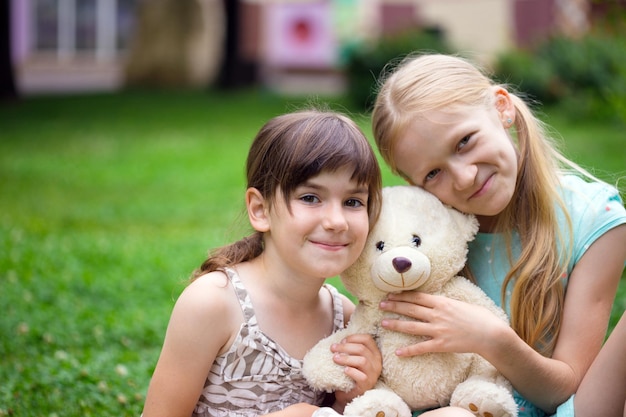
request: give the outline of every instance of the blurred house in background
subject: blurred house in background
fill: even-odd
[[[21,94],[42,93],[54,91],[63,92],[117,89],[120,84],[123,52],[128,46],[134,26],[135,0],[11,0],[11,33],[13,65],[17,89]]]
[[[588,30],[591,0],[225,0],[238,3],[236,18],[237,51],[239,62],[249,68],[255,81],[282,92],[340,92],[342,88],[342,66],[351,49],[363,47],[381,37],[412,28],[438,28],[454,48],[486,61],[507,48],[529,45],[551,33],[581,34]],[[12,8],[11,25],[13,63],[17,87],[20,94],[105,90],[114,90],[124,86],[130,54],[138,52],[132,48],[141,21],[138,14],[168,0],[10,0]],[[225,45],[227,14],[222,0],[169,0],[179,2],[197,2],[204,17],[199,23],[203,28],[179,45],[185,63],[191,66],[196,86],[209,86],[217,77],[216,67],[224,60],[225,50],[212,44]],[[160,34],[159,27],[166,28],[169,18],[142,34],[143,45],[150,41],[150,33]]]

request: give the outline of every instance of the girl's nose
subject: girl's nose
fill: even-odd
[[[450,166],[450,170],[453,181],[454,188],[460,191],[474,186],[477,173],[477,166],[474,164],[457,163]]]
[[[347,230],[348,225],[344,211],[344,205],[337,203],[329,203],[326,207],[324,213],[322,224],[325,229],[330,230]]]

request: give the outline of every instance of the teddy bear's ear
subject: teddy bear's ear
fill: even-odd
[[[479,225],[477,220],[475,216],[470,214],[466,214],[459,211],[451,207],[447,206],[445,207],[449,212],[452,219],[457,225],[457,229],[459,230],[466,242],[472,241],[478,231]]]

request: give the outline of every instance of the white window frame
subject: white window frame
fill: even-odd
[[[87,52],[93,55],[98,62],[108,62],[114,60],[118,55],[117,44],[117,14],[118,0],[96,0],[96,8],[95,49]],[[64,62],[73,60],[84,51],[77,51],[76,44],[76,0],[58,0],[57,9],[57,41],[56,56],[59,61]],[[43,52],[37,49],[38,32],[36,0],[30,0],[32,4],[31,11],[31,35],[32,43],[31,47],[32,53],[37,54]]]

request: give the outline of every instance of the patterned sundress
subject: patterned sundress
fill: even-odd
[[[216,358],[211,368],[201,395],[192,416],[210,417],[249,417],[281,410],[292,404],[304,402],[320,406],[326,394],[310,388],[302,374],[302,361],[292,357],[280,346],[264,334],[260,329],[248,294],[237,273],[231,269],[225,269],[240,302],[245,321],[242,325],[239,333],[229,350]],[[337,290],[330,285],[324,284],[333,297],[334,316],[333,331],[344,328],[342,301]]]

